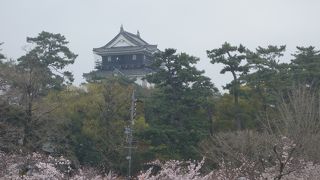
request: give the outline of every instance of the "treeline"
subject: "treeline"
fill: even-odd
[[[283,115],[278,108],[285,102],[289,102],[295,89],[303,87],[312,92],[318,92],[320,80],[320,52],[314,47],[298,47],[288,63],[284,63],[283,58],[286,46],[275,46],[261,47],[251,50],[242,45],[236,46],[226,43],[218,48],[206,51],[213,65],[219,63],[223,65],[222,74],[231,73],[234,79],[224,87],[229,93],[222,94],[202,71],[198,70],[195,66],[199,59],[185,53],[178,53],[173,49],[167,49],[155,55],[155,60],[151,66],[157,71],[145,78],[155,86],[151,88],[141,87],[125,77],[114,77],[101,80],[93,80],[78,87],[72,86],[72,73],[64,70],[66,66],[73,64],[76,59],[77,55],[68,48],[68,42],[63,35],[41,32],[36,38],[27,38],[27,42],[32,44],[32,49],[16,60],[7,59],[0,53],[0,86],[1,90],[0,99],[0,150],[11,153],[20,152],[40,151],[53,155],[63,155],[73,160],[73,166],[88,165],[97,167],[102,171],[114,170],[120,173],[126,173],[127,162],[126,136],[123,129],[128,125],[130,117],[130,105],[132,90],[136,89],[137,103],[134,130],[134,143],[133,166],[135,173],[144,168],[144,163],[157,159],[163,160],[174,159],[200,159],[206,153],[203,147],[214,149],[222,146],[218,139],[212,139],[217,133],[244,130],[264,131],[267,125],[270,131],[280,128],[268,123],[270,119],[279,119]],[[229,134],[234,140],[237,135],[233,136]]]

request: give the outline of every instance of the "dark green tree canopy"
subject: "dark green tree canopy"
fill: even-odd
[[[29,37],[27,37],[27,42],[32,44],[35,45],[34,49],[32,50],[36,51],[39,58],[42,63],[48,66],[53,67],[59,69],[63,69],[66,65],[73,64],[75,59],[77,55],[70,51],[70,49],[66,46],[69,43],[63,35],[59,34],[55,34],[43,31],[35,38]]]
[[[224,73],[229,72],[231,73],[233,77],[233,81],[225,86],[225,88],[229,89],[230,93],[233,93],[234,98],[235,112],[235,117],[236,125],[238,129],[242,129],[244,125],[242,121],[239,116],[240,109],[239,108],[239,101],[240,81],[239,76],[246,74],[249,70],[249,66],[248,68],[246,61],[247,57],[247,49],[241,44],[238,46],[233,46],[226,42],[219,48],[217,48],[212,50],[208,50],[207,53],[208,57],[211,59],[211,63],[214,64],[219,63],[224,65],[224,66],[220,72],[222,74],[226,74]]]
[[[247,59],[248,63],[248,67],[250,67],[250,74],[247,74],[242,77],[250,87],[257,89],[259,91],[266,88],[270,90],[271,89],[275,90],[281,85],[286,85],[279,81],[284,78],[289,78],[287,70],[288,68],[285,63],[280,63],[280,59],[284,54],[286,47],[285,45],[281,46],[274,46],[270,45],[265,48],[259,46],[255,52],[249,51],[247,52],[248,56]]]
[[[246,59],[246,49],[243,45],[235,46],[230,45],[230,44],[226,42],[221,46],[223,47],[211,50],[207,50],[207,54],[210,59],[212,64],[220,63],[225,65],[225,66],[221,71],[220,73],[223,74],[226,72],[231,72],[234,77],[237,77],[237,72],[242,73],[247,73],[248,71],[248,67],[243,64]]]
[[[185,91],[197,88],[206,88],[212,90],[216,90],[213,85],[210,81],[210,78],[204,76],[204,71],[200,71],[194,66],[200,59],[189,55],[185,53],[177,54],[175,49],[166,49],[165,51],[157,54],[154,62],[151,66],[155,69],[157,69],[157,72],[148,76],[147,75],[147,80],[152,83],[153,83],[158,87],[166,91],[174,91],[176,92]]]
[[[18,59],[19,64],[18,64],[20,68],[27,70],[33,69],[36,67],[43,72],[44,72],[47,77],[47,82],[50,87],[61,87],[65,82],[68,83],[72,82],[74,80],[71,72],[63,70],[68,65],[73,64],[77,56],[77,55],[72,52],[67,46],[68,42],[64,36],[60,34],[55,34],[43,31],[38,36],[33,38],[27,36],[27,42],[32,44],[35,47],[26,54]]]
[[[50,111],[51,108],[40,110],[42,107],[37,104],[43,96],[47,95],[50,90],[61,90],[64,86],[73,81],[72,73],[64,70],[65,66],[72,64],[77,56],[72,52],[71,52],[67,46],[68,42],[66,41],[65,37],[59,34],[48,33],[43,31],[36,38],[27,38],[27,42],[32,44],[32,49],[16,61],[19,63],[6,64],[0,67],[2,69],[0,74],[1,84],[5,83],[9,94],[14,94],[16,97],[17,104],[21,105],[25,113],[25,118],[23,118],[23,145],[31,149],[35,148],[39,137],[37,135],[39,122],[41,122],[41,117],[45,114]]]
[[[247,74],[241,77],[245,82],[261,100],[263,109],[266,113],[268,107],[275,104],[277,100],[277,94],[285,90],[291,84],[291,80],[290,76],[288,72],[289,67],[288,64],[279,62],[283,56],[286,49],[286,45],[278,46],[270,45],[266,47],[259,46],[254,52],[248,50],[247,55],[248,66],[250,67],[250,72]]]
[[[291,67],[292,67],[291,71],[293,75],[295,80],[299,83],[303,83],[307,85],[315,87],[320,85],[320,51],[315,49],[315,47],[311,46],[308,47],[297,47],[297,50],[295,54],[292,55],[295,57],[291,62]]]
[[[168,155],[172,158],[188,158],[196,154],[195,147],[201,138],[210,134],[210,129],[211,117],[208,113],[209,106],[211,106],[210,101],[217,90],[211,82],[209,78],[203,75],[204,71],[199,71],[195,66],[199,59],[184,53],[176,54],[176,49],[168,49],[157,54],[152,67],[158,71],[152,74],[147,76],[147,80],[155,85],[155,90],[146,103],[146,120],[150,125],[150,129],[143,134],[142,138],[150,139],[156,154]]]
[[[248,51],[248,63],[251,69],[253,70],[257,70],[259,71],[265,69],[273,69],[277,68],[280,60],[279,58],[283,56],[286,49],[286,46],[284,45],[278,47],[278,46],[269,45],[267,48],[264,48],[260,46],[256,49],[256,52],[254,52]]]

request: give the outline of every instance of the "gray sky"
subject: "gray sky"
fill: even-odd
[[[0,32],[0,42],[6,42],[2,46],[3,52],[7,57],[16,58],[24,54],[22,48],[26,43],[26,36],[34,37],[43,30],[50,32],[64,34],[70,43],[69,48],[79,55],[74,65],[70,68],[76,79],[75,84],[83,83],[82,74],[93,70],[94,62],[92,48],[103,46],[119,32],[120,25],[123,24],[125,30],[134,33],[139,30],[142,38],[152,44],[158,44],[159,49],[170,48],[175,48],[180,52],[186,52],[202,59],[198,65],[198,69],[204,69],[206,73],[219,88],[231,79],[230,75],[219,75],[221,66],[210,64],[206,54],[206,50],[217,48],[226,41],[236,45],[240,43],[251,49],[261,46],[287,44],[288,55],[295,51],[295,46],[310,45],[320,48],[320,0],[314,0],[196,0],[62,0],[0,0],[0,8],[1,27]]]

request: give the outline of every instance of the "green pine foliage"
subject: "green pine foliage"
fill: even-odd
[[[310,47],[297,47],[297,50],[295,54],[293,54],[294,58],[291,62],[290,67],[291,65],[291,72],[296,83],[304,84],[311,87],[315,87],[318,88],[320,84],[320,52],[318,49],[317,51],[315,47],[312,46],[308,46]]]
[[[153,153],[153,158],[168,159],[187,159],[193,157],[200,157],[196,150],[197,144],[202,138],[207,137],[210,133],[210,128],[212,120],[210,114],[208,117],[208,107],[213,105],[209,103],[210,99],[215,94],[216,89],[208,77],[203,76],[203,71],[198,71],[194,65],[199,59],[184,53],[177,54],[175,49],[168,49],[158,54],[152,67],[159,70],[155,73],[147,76],[147,80],[155,85],[155,90],[146,102],[146,119],[150,126],[141,136],[144,140],[149,140]]]
[[[247,55],[246,56],[247,49],[241,44],[238,46],[233,46],[226,42],[219,48],[207,51],[207,56],[211,59],[211,63],[214,64],[219,63],[224,65],[223,69],[219,72],[224,75],[227,71],[231,73],[233,77],[233,81],[229,84],[227,84],[225,88],[230,90],[230,92],[232,91],[234,98],[234,117],[236,126],[238,130],[240,130],[244,128],[244,122],[241,118],[240,113],[241,110],[239,106],[239,94],[241,82],[240,81],[239,76],[246,74],[249,70],[249,68],[246,63]]]

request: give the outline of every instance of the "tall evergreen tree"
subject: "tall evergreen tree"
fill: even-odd
[[[73,64],[77,56],[77,55],[72,52],[67,46],[69,42],[66,39],[63,35],[59,34],[55,34],[43,31],[38,36],[33,38],[31,37],[27,37],[27,42],[33,44],[34,48],[28,52],[25,56],[23,56],[18,59],[19,65],[23,70],[28,70],[35,66],[42,69],[42,71],[45,71],[47,76],[45,84],[46,84],[46,87],[53,87],[57,88],[62,87],[65,83],[69,83],[73,81],[73,76],[71,72],[64,70],[67,65]]]
[[[308,86],[315,87],[319,87],[320,83],[320,51],[315,49],[317,48],[312,46],[306,47],[300,47],[298,46],[295,54],[293,54],[294,58],[291,62],[291,72],[293,75],[294,80],[298,83],[304,84]]]
[[[194,65],[199,61],[199,59],[184,53],[176,54],[176,49],[167,49],[163,52],[157,54],[154,62],[152,66],[159,71],[147,76],[147,80],[155,85],[155,91],[147,103],[146,110],[146,119],[150,124],[150,131],[146,132],[145,138],[151,137],[151,143],[156,149],[166,145],[159,151],[166,152],[161,154],[173,158],[189,158],[196,155],[195,148],[199,140],[210,133],[211,116],[207,116],[206,110],[210,99],[216,90],[209,78],[204,76],[203,71],[199,71]]]
[[[70,51],[67,46],[68,42],[62,34],[54,34],[42,31],[37,37],[33,38],[28,37],[27,42],[32,44],[33,48],[23,56],[18,59],[18,64],[11,67],[10,71],[7,71],[7,74],[3,74],[0,78],[9,82],[10,90],[14,90],[20,93],[21,100],[20,104],[22,104],[25,110],[26,117],[24,123],[24,144],[32,145],[32,131],[36,128],[32,127],[39,118],[39,116],[34,118],[34,113],[37,109],[34,104],[40,96],[44,95],[51,89],[60,89],[68,83],[73,82],[72,73],[64,70],[64,67],[73,63],[77,55]]]
[[[274,46],[270,45],[265,48],[259,46],[255,52],[248,52],[248,65],[250,68],[250,72],[242,77],[245,81],[247,85],[251,88],[258,94],[262,101],[263,109],[266,110],[268,104],[272,103],[273,105],[275,102],[275,95],[287,88],[288,85],[291,84],[290,77],[288,73],[288,64],[280,63],[280,59],[284,54],[286,46]]]
[[[231,73],[233,77],[233,81],[229,84],[227,84],[226,88],[230,88],[230,92],[232,92],[234,97],[235,111],[235,116],[236,126],[238,130],[239,130],[244,128],[244,124],[239,116],[239,99],[240,83],[239,76],[242,74],[246,74],[248,71],[248,66],[245,65],[246,57],[246,48],[242,45],[237,46],[233,46],[226,42],[222,45],[222,47],[216,49],[210,50],[207,51],[207,54],[210,59],[212,64],[220,63],[226,66],[222,67],[224,68],[219,72],[224,75],[227,71]]]

